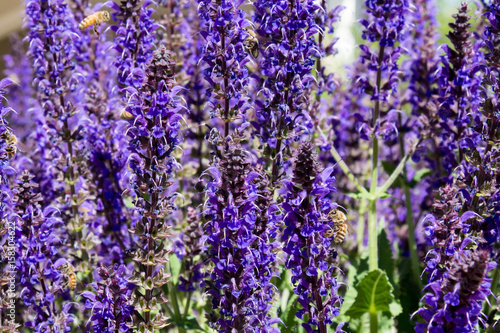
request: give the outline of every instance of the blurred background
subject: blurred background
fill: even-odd
[[[328,0],[332,6],[340,4],[346,8],[341,15],[341,20],[337,25],[335,35],[339,37],[337,45],[338,53],[332,61],[332,66],[339,70],[345,64],[351,63],[354,58],[354,51],[357,44],[361,40],[356,40],[355,36],[359,36],[359,25],[355,25],[362,12],[364,0]],[[22,26],[22,21],[24,6],[24,0],[0,0],[0,77],[2,77],[4,66],[4,62],[3,55],[10,52],[10,47],[9,38],[13,33],[17,33],[24,37]],[[440,23],[441,35],[445,36],[449,29],[448,23],[452,21],[451,15],[456,12],[461,0],[437,0],[438,12],[438,19]],[[90,1],[95,3],[100,1],[94,0]],[[442,42],[446,42],[443,38]]]

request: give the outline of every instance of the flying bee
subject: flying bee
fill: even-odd
[[[66,263],[62,265],[58,268],[61,272],[63,276],[66,281],[63,286],[63,289],[69,288],[70,290],[74,290],[76,287],[77,282],[76,280],[77,278],[74,269],[74,267],[70,264],[66,262]]]
[[[95,34],[99,35],[97,29],[101,23],[106,22],[110,20],[110,14],[106,11],[98,11],[82,20],[79,25],[79,30],[83,30],[91,26],[93,26],[93,30]]]
[[[18,141],[17,137],[14,135],[12,131],[8,130],[7,130],[0,135],[0,140],[4,140],[7,145],[5,149],[7,155],[11,160],[13,158],[17,151],[17,147]]]
[[[257,38],[257,36],[253,30],[247,29],[246,30],[247,34],[248,32],[248,36],[243,43],[245,48],[247,52],[253,56],[255,58],[256,58],[260,55],[259,48],[259,42]]]
[[[337,209],[334,209],[329,212],[328,216],[334,224],[333,228],[326,231],[323,235],[325,237],[330,237],[334,236],[334,243],[339,244],[343,243],[346,237],[351,233],[355,233],[355,231],[351,224],[347,220],[347,216],[341,211]]]

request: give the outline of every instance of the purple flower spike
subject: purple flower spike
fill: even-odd
[[[285,181],[286,191],[283,195],[285,200],[282,208],[285,214],[284,220],[286,227],[283,233],[282,239],[285,253],[289,254],[285,264],[287,268],[292,270],[292,283],[294,287],[294,293],[298,295],[301,308],[297,315],[300,319],[303,314],[309,314],[307,326],[312,333],[312,326],[316,326],[322,332],[326,332],[326,325],[332,325],[333,317],[338,315],[338,309],[342,303],[342,298],[336,294],[340,285],[335,278],[336,269],[333,264],[337,255],[333,247],[333,237],[327,233],[335,227],[334,223],[329,215],[334,209],[330,200],[325,197],[324,189],[331,193],[331,168],[328,174],[322,173],[317,158],[316,148],[311,142],[306,142],[301,145],[295,158],[292,181]],[[318,274],[318,268],[322,270],[322,274]],[[296,198],[303,196],[298,202]]]
[[[213,311],[210,315],[210,323],[220,332],[274,332],[278,329],[272,326],[277,321],[272,316],[271,304],[275,288],[270,281],[277,273],[275,269],[277,244],[271,240],[276,234],[276,219],[272,219],[272,212],[276,210],[272,203],[272,198],[267,177],[260,168],[254,169],[247,160],[245,152],[241,146],[231,146],[220,162],[219,168],[212,167],[209,171],[214,179],[207,184],[205,213],[208,223],[207,228],[209,255],[214,267],[210,274],[210,279],[205,281],[208,286],[208,292],[211,297]]]

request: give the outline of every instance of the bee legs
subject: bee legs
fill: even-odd
[[[93,27],[93,30],[96,35],[97,35],[98,39],[100,39],[100,34],[98,30],[99,24],[95,24]]]

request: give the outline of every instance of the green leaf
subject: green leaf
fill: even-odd
[[[385,199],[391,197],[391,195],[389,193],[385,192],[379,194],[378,193],[377,198],[381,199]]]
[[[391,163],[386,161],[382,161],[381,163],[384,170],[388,175],[392,175],[394,171],[395,171],[397,166]],[[400,174],[394,182],[392,187],[396,187],[401,188],[403,184],[404,179],[401,174]]]
[[[396,168],[396,165],[393,164],[387,161],[382,161],[381,163],[384,170],[388,175],[392,174]]]
[[[408,183],[410,188],[415,188],[422,179],[433,173],[433,171],[429,169],[425,168],[418,170],[415,174],[412,180]]]
[[[280,318],[284,324],[280,324],[281,328],[281,332],[288,333],[295,332],[296,326],[300,324],[299,320],[296,316],[297,309],[301,306],[295,301],[299,298],[296,294],[292,294],[289,300],[288,306],[286,306],[284,311],[280,313]]]
[[[399,298],[402,308],[402,312],[397,318],[397,332],[406,333],[414,332],[415,322],[411,318],[411,314],[418,310],[419,304],[420,293],[418,285],[414,282],[414,274],[412,273],[411,260],[409,257],[401,257],[398,263],[399,279]]]
[[[415,174],[413,178],[416,182],[419,182],[424,178],[429,175],[433,173],[433,170],[427,169],[428,168],[425,168],[418,170]]]
[[[182,263],[175,254],[171,254],[169,257],[171,280],[174,286],[178,286],[177,285],[182,264]]]
[[[359,318],[366,313],[390,312],[390,305],[395,297],[392,295],[393,288],[389,282],[386,273],[379,269],[367,273],[355,288],[358,294],[354,303],[349,309],[346,314],[353,318]]]
[[[394,273],[396,264],[394,259],[391,244],[384,229],[381,229],[379,233],[377,243],[378,241],[378,265],[381,270],[385,271],[390,282],[395,287]]]
[[[179,321],[175,321],[171,319],[170,323],[172,323],[177,327],[183,328],[186,330],[199,330],[204,332],[208,332],[207,331],[200,327],[199,323],[196,317],[192,316],[188,316],[185,320]]]
[[[348,196],[354,199],[364,199],[373,200],[375,196],[369,193],[357,192],[349,192],[351,193],[347,193],[347,197]]]

